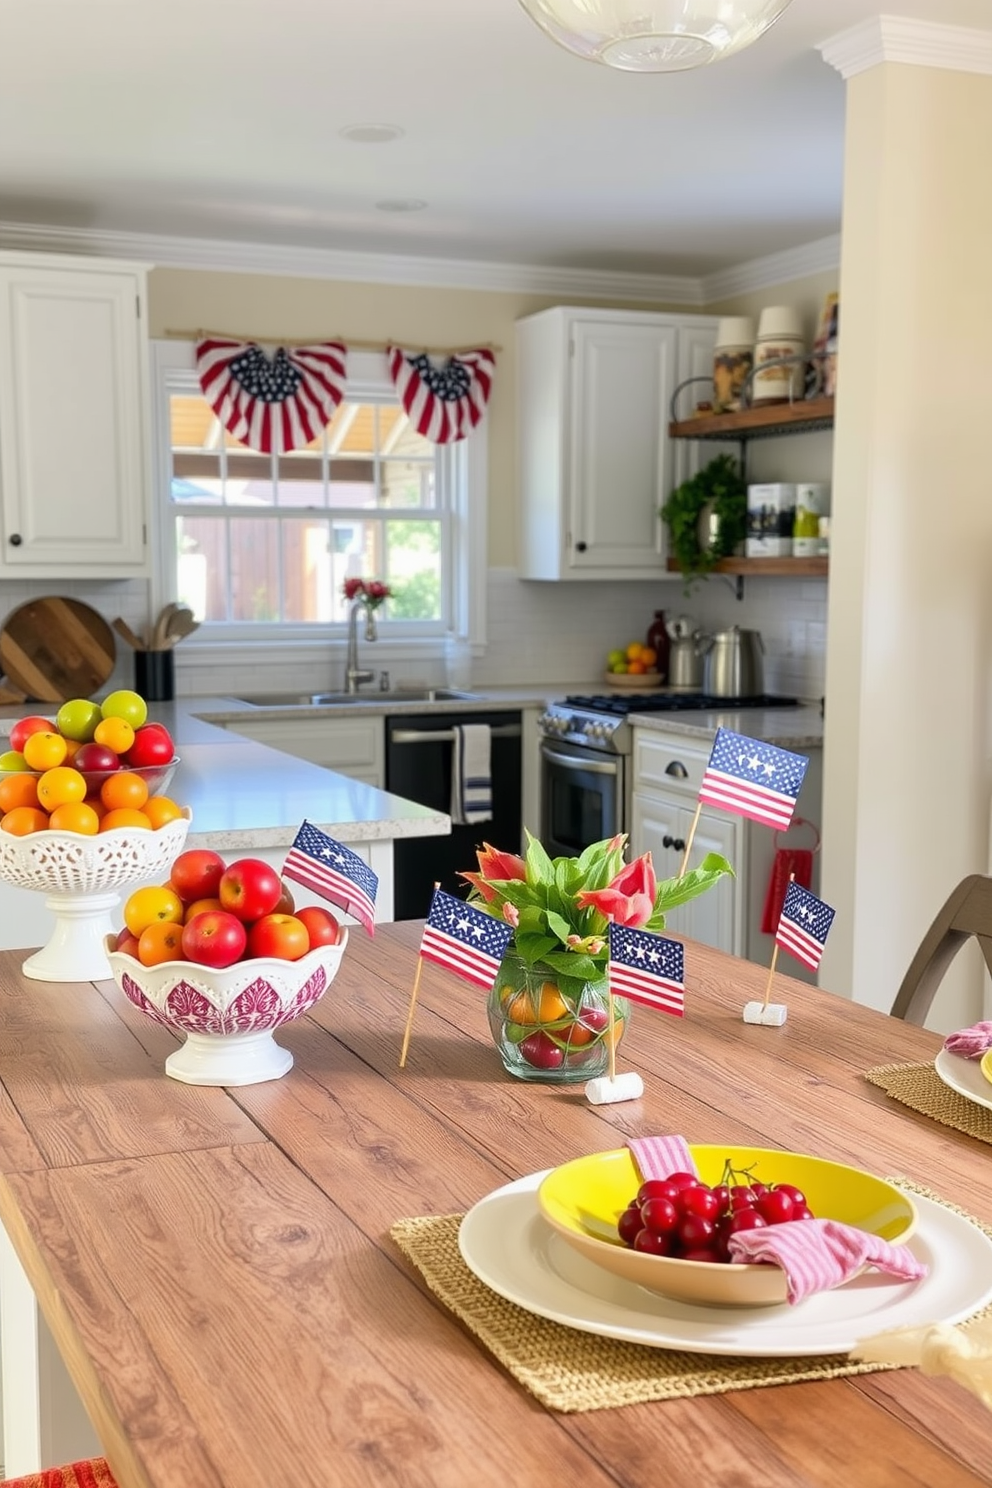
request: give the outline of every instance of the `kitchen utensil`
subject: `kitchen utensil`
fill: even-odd
[[[151,649],[156,650],[164,649],[168,644],[169,625],[176,612],[180,607],[178,602],[169,602],[161,610],[153,626]]]
[[[679,616],[666,622],[666,629],[671,640],[678,640],[690,638],[697,631],[696,622],[689,616]]]
[[[763,668],[763,644],[759,632],[735,626],[712,636],[704,661],[704,691],[715,697],[728,698],[756,697],[764,692]]]
[[[135,633],[122,617],[116,617],[112,623],[112,629],[130,646],[136,651],[145,651],[147,647],[145,641]]]
[[[11,684],[37,701],[58,702],[91,696],[111,677],[117,656],[113,632],[106,620],[90,606],[73,598],[47,597],[26,602],[10,613],[0,628],[0,666]]]
[[[711,642],[701,631],[690,634],[680,634],[672,637],[669,652],[669,687],[673,690],[699,691],[702,687],[704,658]]]
[[[192,610],[185,606],[180,605],[173,612],[169,618],[166,628],[166,640],[169,645],[175,645],[179,641],[194,632],[200,624],[194,617]]]
[[[490,1290],[534,1314],[591,1334],[682,1352],[748,1357],[798,1357],[848,1353],[860,1339],[879,1330],[936,1321],[955,1322],[970,1316],[992,1297],[992,1241],[969,1219],[921,1195],[913,1197],[919,1216],[918,1233],[908,1241],[911,1251],[930,1265],[930,1274],[919,1283],[881,1287],[858,1283],[808,1298],[798,1307],[733,1310],[680,1303],[615,1277],[573,1251],[541,1216],[536,1193],[547,1173],[538,1173],[513,1181],[485,1197],[469,1210],[459,1228],[459,1251],[468,1268]]]
[[[552,1170],[537,1192],[542,1217],[578,1252],[615,1275],[686,1302],[757,1307],[778,1304],[786,1300],[786,1277],[782,1269],[759,1265],[735,1265],[682,1260],[633,1249],[621,1243],[615,1230],[619,1216],[639,1189],[642,1179],[630,1148],[624,1147],[577,1158]],[[917,1214],[913,1200],[892,1184],[861,1169],[809,1155],[763,1148],[691,1143],[690,1150],[701,1180],[710,1185],[721,1182],[727,1160],[737,1172],[751,1172],[757,1181],[790,1183],[801,1189],[816,1217],[840,1221],[899,1244],[907,1240],[916,1227]]]

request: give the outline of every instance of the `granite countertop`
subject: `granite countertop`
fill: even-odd
[[[712,740],[720,727],[787,749],[799,751],[822,747],[824,726],[819,704],[780,708],[734,708],[728,704],[726,709],[689,713],[631,714],[630,721],[636,729]]]

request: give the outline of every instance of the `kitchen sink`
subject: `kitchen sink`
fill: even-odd
[[[453,701],[482,701],[478,694],[438,686],[438,688],[369,690],[356,693],[338,692],[261,694],[239,697],[238,701],[257,707],[300,707],[353,705],[358,703],[395,704],[420,704]]]

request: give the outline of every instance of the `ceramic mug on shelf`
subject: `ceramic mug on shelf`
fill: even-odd
[[[805,367],[801,361],[789,366],[771,366],[762,370],[765,363],[772,363],[784,357],[803,357],[806,350],[801,318],[798,312],[788,306],[767,307],[761,312],[754,352],[755,371],[752,383],[752,403],[785,402],[803,398],[805,388]]]
[[[714,351],[714,408],[716,412],[740,410],[741,402],[741,390],[754,364],[755,329],[751,317],[726,317],[719,320]]]

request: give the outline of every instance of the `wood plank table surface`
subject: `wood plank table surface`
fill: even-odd
[[[742,1004],[763,994],[766,970],[690,943],[687,954],[688,1014],[682,1021],[635,1007],[622,1064],[641,1071],[647,1088],[641,1101],[593,1108],[582,1090],[521,1082],[504,1073],[489,1035],[482,993],[425,962],[407,1068],[398,1059],[422,925],[409,922],[378,927],[374,941],[353,933],[339,977],[308,1017],[279,1031],[296,1064],[282,1080],[229,1090],[185,1087],[162,1073],[174,1039],[128,1004],[112,983],[61,985],[23,979],[24,952],[0,952],[0,1217],[123,1488],[323,1488],[327,1485],[469,1488],[487,1484],[768,1488],[907,1488],[992,1483],[992,1417],[959,1386],[903,1370],[559,1416],[538,1405],[437,1301],[387,1235],[403,1216],[461,1212],[506,1181],[647,1133],[680,1132],[693,1141],[766,1145],[805,1151],[912,1179],[992,1224],[989,1146],[909,1112],[862,1078],[873,1064],[933,1058],[938,1037],[782,976],[774,994],[790,1011],[780,1030],[743,1024]]]

